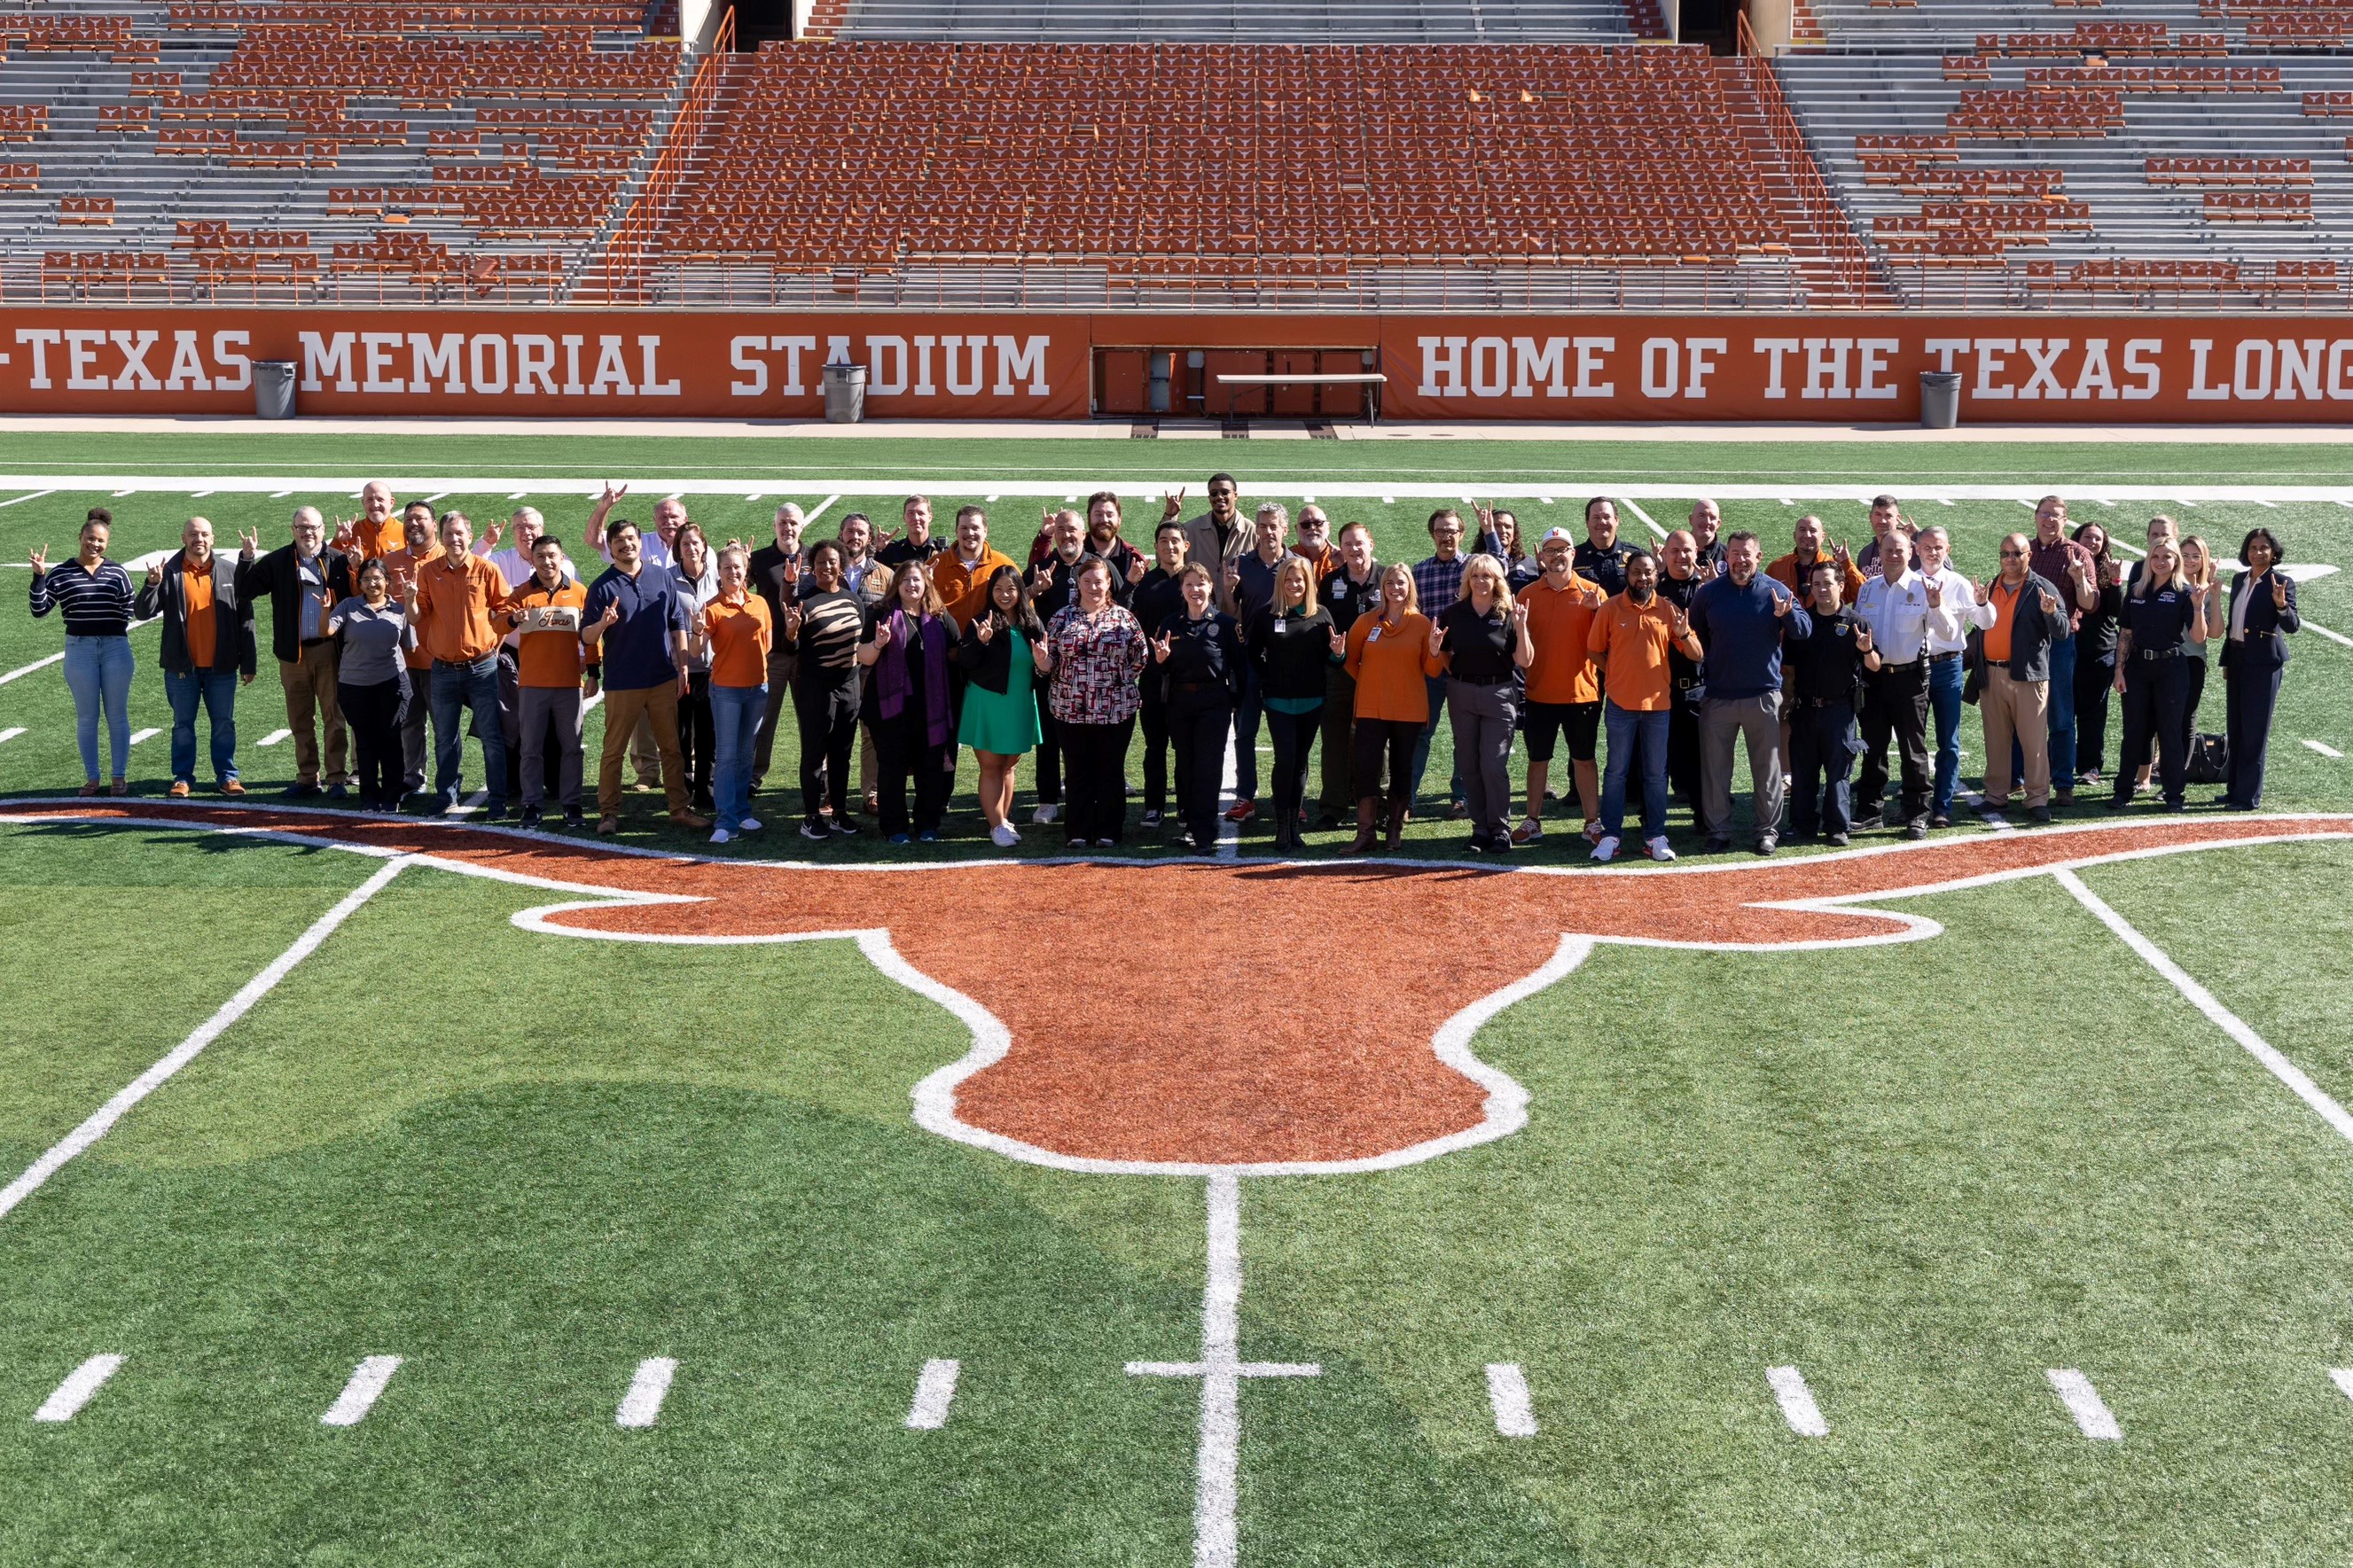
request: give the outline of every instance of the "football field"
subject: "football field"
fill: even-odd
[[[1373,524],[1382,560],[1419,558],[1427,511],[1475,494],[1542,530],[1607,493],[1644,535],[1709,494],[1778,554],[1805,510],[1858,545],[1873,491],[1949,527],[1972,574],[2048,490],[2135,543],[2157,510],[2232,554],[2247,526],[2273,527],[2306,585],[2263,815],[2072,812],[2039,832],[1958,823],[1916,846],[1863,834],[1847,853],[1589,869],[1567,829],[1505,869],[1459,863],[1459,824],[1416,823],[1399,858],[1349,863],[1326,834],[1285,867],[1249,831],[1218,861],[1179,859],[1146,839],[1074,863],[1043,833],[1008,857],[987,846],[965,776],[940,846],[740,841],[722,853],[633,813],[618,846],[480,826],[284,809],[266,789],[291,776],[269,662],[240,704],[250,805],[164,803],[163,735],[133,747],[138,799],[81,802],[55,621],[29,622],[14,570],[0,579],[0,921],[11,946],[0,1070],[0,1564],[2314,1564],[2353,1554],[2353,911],[2330,889],[2353,872],[2353,489],[2339,448],[811,441],[164,436],[0,438],[0,562],[66,552],[86,506],[114,508],[118,559],[169,546],[190,510],[279,542],[295,504],[346,510],[368,477],[487,518],[530,501],[573,542],[597,479],[684,498],[714,538],[761,536],[778,500],[894,521],[900,494],[983,502],[1017,554],[1043,503],[1113,486],[1142,529],[1164,490],[1230,468],[1245,493]],[[134,726],[168,725],[143,628]],[[794,816],[786,743],[764,815]]]

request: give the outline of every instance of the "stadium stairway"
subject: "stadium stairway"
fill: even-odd
[[[2134,28],[2159,25],[2174,35],[2207,35],[2220,37],[2229,47],[2337,47],[2353,41],[2353,0],[2121,0],[2105,5],[2097,0],[1799,0],[1819,36],[1819,43],[1801,35],[1799,45],[1852,52],[1947,52],[1968,48],[1986,35],[2043,34],[2083,28],[2088,40],[2104,31],[2127,37]]]
[[[1625,41],[1639,36],[1627,5],[1619,0],[846,0],[834,37],[851,39],[1095,44],[1143,42],[1294,44],[1448,44]],[[1641,5],[1655,24],[1656,11],[1646,0],[1629,0]],[[1640,36],[1663,37],[1663,27]]]

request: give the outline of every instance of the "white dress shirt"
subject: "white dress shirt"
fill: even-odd
[[[1868,626],[1883,665],[1907,665],[1920,658],[1930,642],[1926,585],[1919,574],[1907,568],[1900,578],[1892,583],[1880,574],[1867,578],[1857,595],[1854,612]]]
[[[1973,582],[1947,564],[1934,573],[1921,574],[1923,584],[1936,584],[1941,598],[1941,605],[1927,611],[1926,623],[1931,655],[1964,653],[1967,633],[1973,627],[1983,629],[1992,626],[1994,616],[1990,605],[1980,605]]]

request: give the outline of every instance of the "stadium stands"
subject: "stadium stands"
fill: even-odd
[[[682,81],[680,43],[647,37],[643,6],[580,0],[529,5],[419,5],[399,0],[289,0],[277,4],[86,0],[0,23],[9,56],[0,66],[0,136],[14,143],[0,193],[0,283],[10,300],[56,303],[174,299],[242,301],[554,300],[621,207],[675,107]]]
[[[1055,43],[1461,44],[1616,41],[1665,36],[1656,6],[1643,0],[1630,5],[1619,0],[831,0],[820,5],[812,30],[820,36],[868,40]]]

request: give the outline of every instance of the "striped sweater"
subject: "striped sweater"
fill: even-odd
[[[33,617],[45,617],[53,607],[61,611],[68,637],[111,637],[126,635],[133,616],[134,590],[125,569],[111,559],[102,559],[94,572],[84,567],[78,556],[34,576],[30,585],[30,610]]]

